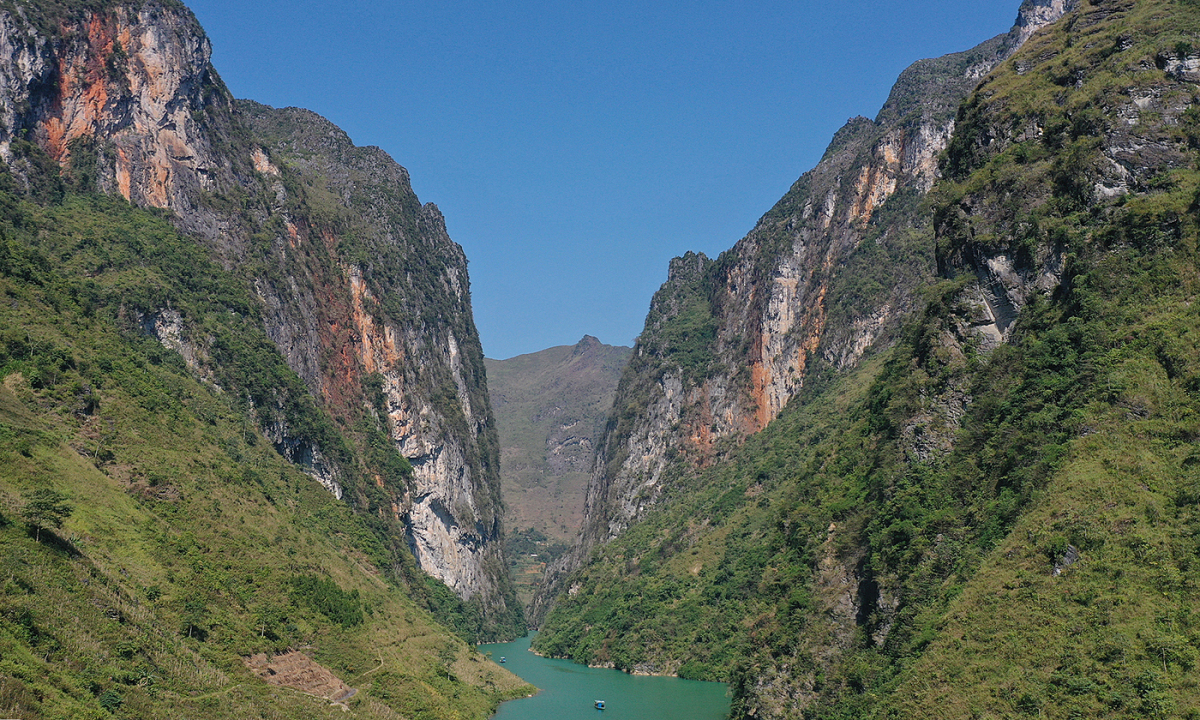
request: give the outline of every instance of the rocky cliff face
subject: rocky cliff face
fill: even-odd
[[[1192,105],[1191,89],[1200,78],[1191,68],[1200,64],[1190,43],[1161,48],[1153,57],[1136,59],[1137,70],[1151,74],[1155,80],[1108,92],[1096,89],[1098,69],[1065,60],[1062,34],[1037,37],[1013,64],[1015,77],[1047,77],[1071,103],[1068,122],[1046,120],[1046,110],[1011,92],[1012,74],[988,78],[962,110],[960,119],[965,129],[950,146],[947,158],[948,180],[960,180],[979,165],[1024,143],[1036,142],[1065,154],[1049,172],[1048,182],[1036,189],[1022,188],[1029,203],[1021,209],[1000,200],[994,192],[948,186],[945,201],[934,219],[940,244],[948,249],[938,258],[941,275],[967,274],[974,277],[962,296],[972,311],[963,319],[987,348],[1006,339],[1019,312],[1037,298],[1047,296],[1057,289],[1066,270],[1071,234],[1031,225],[1028,217],[1057,203],[1078,209],[1155,189],[1155,179],[1190,162],[1187,149],[1178,143],[1180,132],[1191,132],[1187,111]],[[1099,44],[1112,16],[1129,13],[1128,3],[1082,8],[1072,19],[1067,40]],[[1136,44],[1131,33],[1118,36],[1107,53],[1116,58]]]
[[[905,357],[915,394],[893,406],[893,440],[907,470],[917,477],[965,458],[982,470],[972,492],[1046,492],[970,581],[984,585],[1032,554],[1030,537],[1071,512],[1098,519],[1121,503],[1098,499],[1089,509],[1075,509],[1071,492],[1080,492],[1076,467],[1049,483],[1040,477],[1059,464],[1030,449],[1108,433],[1103,441],[1069,450],[1072,462],[1096,462],[1104,446],[1152,413],[1144,391],[1110,390],[1103,360],[1040,398],[1047,417],[1072,402],[1110,408],[1116,423],[1102,431],[1091,418],[1073,424],[1065,415],[1040,423],[1033,407],[997,409],[995,387],[1010,389],[1049,369],[1071,378],[1070,365],[1089,352],[1123,358],[1143,325],[1191,323],[1176,307],[1175,291],[1190,299],[1191,258],[1195,226],[1183,216],[1195,212],[1194,170],[1200,141],[1195,48],[1190,44],[1198,16],[1169,3],[1122,1],[1046,5],[1035,9],[1034,19],[1063,18],[1041,33],[1020,22],[1014,32],[1026,42],[1012,58],[986,76],[960,109],[930,206],[942,293],[915,322],[920,337]],[[928,533],[919,571],[906,578],[877,557],[873,566],[844,551],[846,611],[824,608],[821,619],[838,625],[837,647],[873,646],[892,654],[903,642],[892,629],[922,601],[915,578],[935,565],[952,563],[947,533]],[[962,679],[949,655],[978,659],[992,654],[970,644],[974,623],[951,626],[941,620],[929,625],[967,644],[944,638],[899,682],[890,686],[903,717],[972,716],[990,712],[977,700],[968,711],[954,702],[983,685]],[[803,651],[759,660],[735,691],[735,717],[784,717],[816,698],[817,674],[799,670]],[[1067,658],[1050,636],[1035,640],[1032,602],[1010,596],[1001,624],[1028,649],[1018,664],[1028,670],[1038,653]],[[1080,549],[1066,542],[1028,566],[1055,583],[1080,561]],[[1173,351],[1151,344],[1156,378],[1184,378]],[[1127,483],[1145,488],[1145,475],[1119,471],[1098,481],[1108,488]],[[1033,427],[1007,451],[991,455],[1012,433],[1018,417]],[[1020,515],[1010,510],[1008,519],[984,513],[976,522],[1003,526]],[[1126,529],[1097,519],[1100,534],[1119,539]],[[1013,372],[995,386],[978,365],[988,362],[992,373]],[[1007,417],[1007,423],[984,434],[979,420]],[[1045,705],[1064,715],[1072,711],[1063,697]],[[1054,333],[1071,339],[1051,349],[1045,339]],[[1015,705],[1032,695],[1013,692],[1013,699],[993,701]],[[1155,592],[1153,586],[1132,581],[1122,587]],[[852,680],[840,689],[844,698],[854,695]],[[1106,626],[1104,639],[1123,632]],[[985,680],[993,698],[1003,697]],[[1174,279],[1163,284],[1156,271]]]
[[[227,153],[233,127],[231,99],[210,64],[211,46],[191,14],[176,2],[113,4],[104,12],[91,12],[80,7],[52,14],[35,3],[15,3],[0,16],[0,153],[10,165],[24,154],[13,143],[32,142],[59,164],[72,168],[77,178],[107,192],[117,192],[137,204],[175,210],[194,231],[210,216],[199,208],[200,193],[226,188],[250,161]]]
[[[120,194],[135,204],[160,209],[253,287],[263,306],[266,331],[310,392],[338,421],[355,452],[290,421],[288,407],[307,400],[292,396],[247,399],[261,417],[263,432],[283,455],[303,466],[332,492],[361,509],[401,523],[419,566],[494,618],[516,618],[502,557],[497,445],[485,385],[482,354],[471,316],[465,256],[448,236],[438,208],[417,201],[404,170],[378,148],[355,148],[342,131],[312,113],[234,102],[210,64],[211,47],[191,13],[174,1],[67,5],[51,11],[36,3],[14,2],[0,13],[0,154],[29,192],[52,195],[66,183],[77,189]],[[202,373],[218,341],[165,307],[142,327],[181,354]],[[62,181],[46,181],[45,168],[62,168]]]
[[[277,216],[283,220],[269,250],[285,266],[295,254],[329,253],[336,267],[315,267],[311,296],[294,281],[297,272],[289,273],[282,282],[261,278],[255,286],[268,307],[300,307],[319,318],[311,324],[289,322],[288,313],[267,320],[268,332],[327,405],[348,413],[363,402],[364,386],[392,444],[412,464],[412,480],[394,495],[392,511],[406,522],[409,544],[421,567],[466,598],[492,598],[501,583],[501,528],[497,444],[486,389],[482,352],[471,317],[465,254],[448,236],[440,211],[432,204],[421,205],[411,190],[407,172],[378,148],[356,148],[341,130],[311,112],[292,108],[277,110],[243,100],[236,107],[262,145],[254,151],[260,174],[271,183]],[[334,213],[331,219],[314,218],[313,207]],[[379,477],[389,487],[396,479]]]
[[[614,402],[614,412],[598,453],[588,496],[584,530],[575,552],[548,572],[547,593],[535,601],[534,617],[541,617],[566,576],[583,562],[590,549],[617,536],[654,504],[670,484],[673,466],[702,467],[773,420],[815,371],[837,371],[856,365],[872,348],[893,341],[901,318],[916,306],[915,288],[936,274],[931,227],[914,212],[939,175],[938,158],[954,134],[958,106],[986,74],[1014,52],[1039,29],[1055,21],[1076,4],[1070,0],[1026,0],[1011,31],[969,51],[915,63],[901,75],[877,119],[853,118],[836,134],[819,165],[801,177],[745,238],[715,261],[693,253],[672,262],[668,281],[653,299],[647,321]]]
[[[1151,57],[1129,58],[1121,73],[1142,75],[1123,86],[1106,77],[1099,60],[1120,59],[1135,45],[1133,34],[1113,31],[1114,20],[1130,12],[1133,2],[1076,6],[1067,26],[1053,33],[1032,36],[1009,70],[987,77],[959,113],[960,130],[947,150],[945,180],[937,195],[933,220],[939,248],[938,274],[960,279],[965,285],[953,298],[955,312],[940,341],[946,352],[961,356],[969,347],[989,351],[1009,340],[1023,309],[1060,291],[1073,252],[1079,252],[1081,230],[1071,224],[1038,218],[1086,210],[1107,220],[1116,214],[1109,204],[1123,205],[1128,197],[1152,193],[1169,173],[1189,167],[1195,129],[1188,114],[1200,76],[1186,69],[1197,63],[1191,45],[1163,46]],[[927,410],[912,417],[904,430],[908,451],[923,461],[947,453],[970,397],[953,381],[932,397]],[[999,158],[1017,153],[1040,182],[1024,181],[1005,197],[993,183],[962,183],[969,175]],[[1066,109],[1066,119],[1055,116],[1012,87],[1029,76],[1048,80]],[[1077,43],[1090,51],[1104,45],[1103,57],[1069,61],[1062,56]],[[1177,218],[1164,217],[1154,243],[1178,236]],[[1024,157],[1018,147],[1032,147],[1060,154],[1052,164],[1033,157]],[[1012,202],[1018,192],[1022,203]]]

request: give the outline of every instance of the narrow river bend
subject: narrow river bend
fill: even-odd
[[[568,661],[542,658],[528,651],[532,635],[512,642],[482,645],[479,649],[498,663],[503,656],[508,660],[503,666],[541,690],[536,696],[503,703],[494,718],[501,720],[723,720],[728,716],[730,701],[726,695],[727,685],[665,677],[632,676],[616,670],[591,668]],[[604,711],[594,708],[595,700],[605,700]]]

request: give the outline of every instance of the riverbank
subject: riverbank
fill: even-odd
[[[591,667],[566,660],[541,656],[529,648],[532,635],[514,642],[481,645],[480,650],[498,662],[500,657],[507,658],[504,667],[541,690],[535,696],[503,703],[494,717],[498,720],[568,720],[574,716],[595,718],[597,700],[605,700],[604,720],[723,720],[728,716],[729,702],[726,684],[685,680],[671,676],[627,673],[616,669]]]
[[[628,671],[622,670],[616,667],[615,663],[609,662],[608,663],[592,664],[575,663],[591,668],[598,669],[615,670],[629,675],[651,677],[679,678],[679,674],[668,672],[660,672],[654,669],[654,666],[649,664],[641,664],[635,665],[633,669]],[[575,662],[570,658],[566,657],[546,655],[539,652],[531,647],[528,652],[538,657],[549,659],[560,660]]]

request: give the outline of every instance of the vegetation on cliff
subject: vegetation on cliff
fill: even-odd
[[[416,552],[428,539],[417,535],[416,506],[421,503],[422,521],[442,524],[441,532],[473,552],[461,557],[451,547],[436,547],[417,559],[427,571],[453,585],[457,576],[481,578],[475,586],[455,588],[469,598],[461,604],[445,597],[429,606],[475,640],[511,638],[524,632],[523,614],[504,564],[499,446],[488,394],[482,349],[473,323],[464,251],[448,237],[441,214],[433,204],[422,205],[410,186],[407,172],[379,148],[355,146],[342,130],[314,113],[296,108],[277,109],[244,100],[236,102],[237,117],[254,141],[269,152],[258,200],[268,210],[267,222],[251,237],[255,255],[246,272],[284,312],[267,325],[278,346],[296,342],[293,328],[314,324],[305,311],[317,316],[316,326],[331,329],[316,339],[317,350],[296,351],[288,358],[320,353],[307,384],[346,425],[383,483],[387,507],[397,506],[405,517],[409,544]],[[454,497],[467,488],[470,497]]]
[[[354,509],[280,455],[258,427],[270,413],[340,454],[346,468],[360,467],[340,428],[320,409],[262,331],[258,306],[239,278],[220,269],[161,217],[110,197],[65,193],[58,202],[43,205],[0,191],[0,466],[0,576],[0,710],[6,717],[161,717],[190,712],[208,717],[337,717],[343,710],[295,691],[272,688],[250,673],[242,657],[303,647],[359,693],[347,702],[363,717],[484,717],[503,699],[524,691],[523,683],[487,662],[430,615],[422,598],[445,587],[418,571],[391,514]],[[181,353],[163,346],[147,318],[164,307],[180,314],[201,338],[177,338],[228,356],[189,367]],[[27,526],[22,508],[46,489],[64,496],[74,509],[61,528]],[[350,496],[371,503],[373,482],[348,472],[340,477]]]
[[[678,468],[668,499],[572,577],[538,637],[539,650],[587,661],[733,682],[735,717],[1190,717],[1200,710],[1193,674],[1200,648],[1191,599],[1200,580],[1196,531],[1197,362],[1200,212],[1194,73],[1200,12],[1191,2],[1085,2],[990,75],[960,110],[955,135],[943,162],[944,178],[917,211],[926,219],[921,239],[941,272],[889,351],[844,373],[817,373],[775,422],[711,469],[697,473]]]

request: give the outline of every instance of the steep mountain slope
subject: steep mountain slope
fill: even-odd
[[[66,191],[118,193],[136,205],[164,210],[176,227],[202,244],[211,257],[253,288],[267,334],[312,395],[335,419],[353,453],[341,453],[288,413],[298,398],[263,386],[246,398],[260,427],[282,455],[303,467],[337,496],[372,516],[398,519],[421,568],[442,581],[473,607],[487,636],[512,635],[523,625],[504,567],[497,450],[478,339],[471,317],[465,259],[433,205],[421,205],[408,184],[407,173],[378,149],[354,148],[345,134],[310,113],[234,102],[209,63],[210,45],[192,15],[177,2],[10,2],[0,14],[0,152],[22,193],[52,203]],[[145,329],[206,374],[219,353],[209,337],[165,303],[145,310]],[[347,478],[358,476],[369,481],[350,488]]]
[[[561,346],[503,360],[485,359],[489,390],[501,447],[501,468],[510,563],[520,599],[528,603],[533,587],[539,583],[545,562],[562,553],[573,539],[581,523],[590,465],[620,376],[631,352],[630,348],[602,344],[594,337],[586,336],[573,346]]]
[[[274,236],[254,288],[269,306],[282,312],[266,326],[277,346],[295,349],[295,329],[312,327],[311,323],[295,323],[286,310],[291,305],[316,316],[317,345],[285,353],[293,366],[321,365],[321,373],[309,383],[335,412],[352,418],[366,407],[379,417],[388,439],[412,467],[412,485],[393,495],[392,504],[405,522],[408,541],[421,567],[467,599],[478,599],[485,614],[509,633],[519,625],[520,609],[511,605],[511,590],[503,567],[498,445],[487,393],[482,351],[471,315],[465,254],[447,235],[443,218],[433,204],[421,205],[412,192],[406,171],[378,148],[358,148],[335,126],[311,112],[294,109],[276,110],[244,100],[237,105],[239,115],[279,165],[264,161],[276,202]],[[296,277],[311,276],[311,297],[296,289]],[[269,265],[272,261],[288,271],[280,278]],[[387,487],[390,479],[381,471],[377,480]]]
[[[892,350],[838,373],[811,374],[795,400],[763,431],[704,471],[675,470],[667,496],[574,576],[538,638],[540,649],[594,663],[733,680],[735,717],[1188,717],[1200,704],[1192,674],[1200,646],[1193,605],[1196,582],[1196,360],[1200,175],[1196,101],[1200,7],[1170,0],[1082,2],[988,74],[959,110],[942,173],[921,211],[937,273]]]
[[[693,253],[672,261],[667,282],[655,296],[631,364],[621,382],[591,480],[583,537],[575,552],[548,572],[548,591],[535,602],[535,618],[541,616],[568,573],[583,562],[591,548],[617,536],[671,490],[671,477],[682,467],[702,467],[768,424],[814,374],[853,367],[872,348],[894,342],[900,319],[919,305],[914,291],[936,273],[927,223],[915,210],[937,177],[937,155],[945,149],[955,126],[956,108],[981,79],[1040,27],[1057,19],[1073,3],[1062,0],[1027,0],[1012,30],[963,53],[917,62],[902,74],[875,120],[854,118],[836,134],[818,167],[804,174],[745,238],[715,261]]]
[[[348,495],[370,484],[333,420],[320,409],[263,331],[262,308],[244,281],[210,262],[190,238],[181,237],[166,220],[111,196],[64,194],[49,204],[14,197],[15,178],[0,171],[0,424],[0,714],[9,718],[343,717],[340,701],[361,717],[486,717],[501,700],[529,690],[517,678],[483,660],[468,644],[435,621],[425,606],[455,604],[450,590],[417,570],[396,518],[355,511],[283,456],[256,425],[285,420],[322,444]],[[208,339],[206,363],[166,347],[153,333],[178,343],[181,324]],[[43,502],[48,491],[66,499],[65,514]],[[287,404],[277,411],[258,400],[265,395]]]

